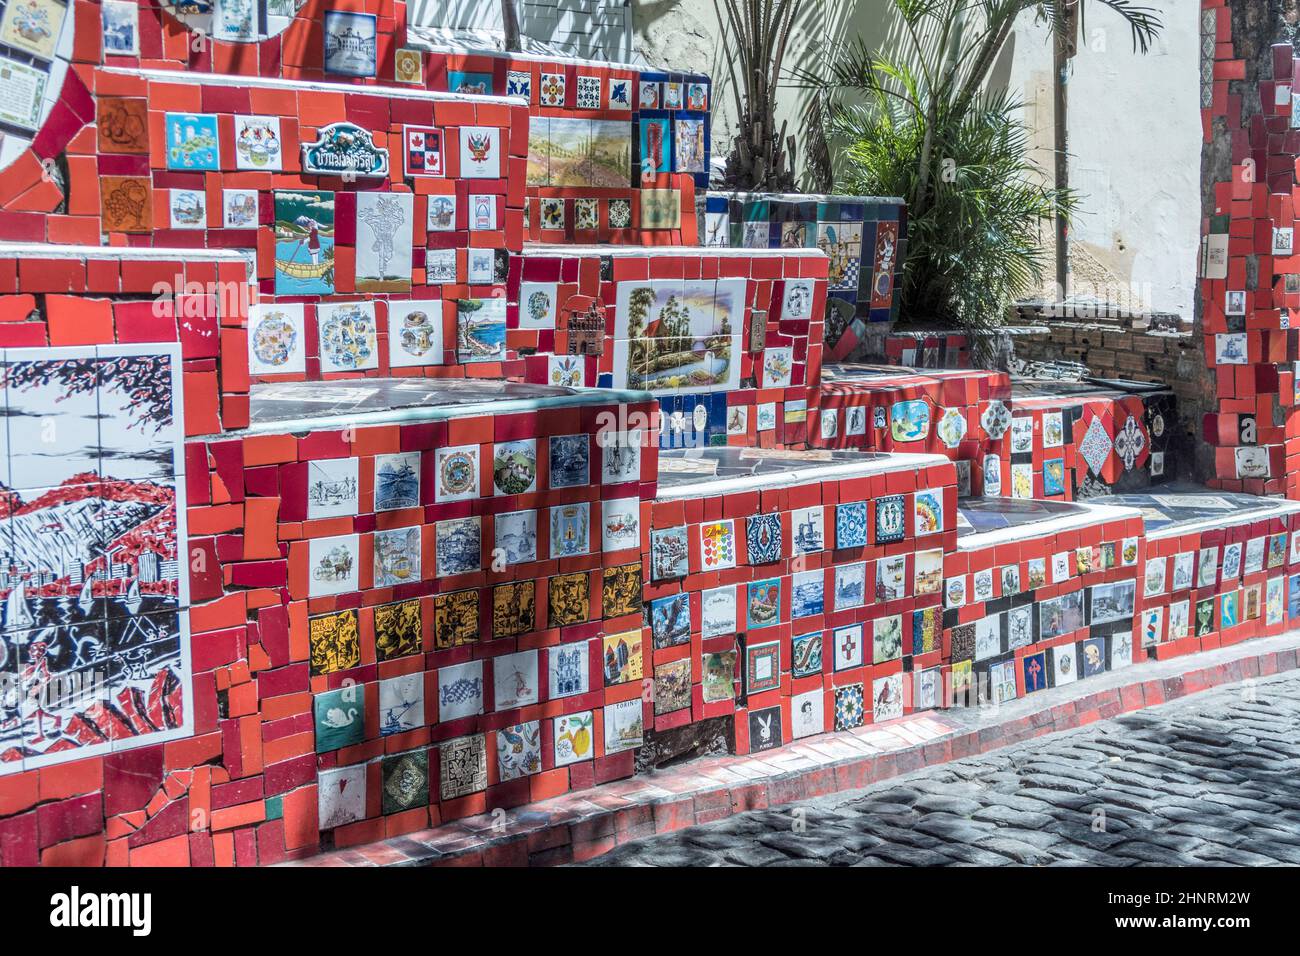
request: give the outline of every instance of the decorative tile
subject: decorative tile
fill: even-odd
[[[606,687],[641,680],[643,675],[642,633],[639,627],[634,630],[608,635],[603,638],[603,672]]]
[[[748,558],[751,565],[762,564],[780,560],[782,553],[782,530],[780,514],[762,514],[752,516],[746,519],[746,533]]]
[[[750,711],[748,716],[750,752],[760,752],[778,747],[783,744],[782,711],[780,705],[760,710]]]
[[[599,228],[598,199],[574,199],[574,228],[582,230],[594,230]]]
[[[856,563],[836,565],[834,571],[835,607],[836,611],[863,606],[866,600],[866,562],[856,562]]]
[[[893,441],[903,443],[921,441],[928,437],[931,418],[929,403],[921,400],[894,403],[890,409],[890,427]]]
[[[423,86],[424,82],[423,59],[421,50],[406,48],[398,48],[394,55],[394,78],[396,82]]]
[[[932,652],[939,649],[941,644],[941,626],[940,609],[935,607],[917,610],[912,612],[912,652],[914,656]]]
[[[903,699],[902,688],[903,674],[897,673],[873,681],[873,721],[877,723],[903,716]]]
[[[587,76],[579,75],[577,79],[576,100],[576,109],[602,109],[601,90],[601,78],[597,76]],[[544,80],[548,77],[544,74]],[[558,105],[556,104],[543,104],[547,105]]]
[[[176,171],[219,171],[221,167],[217,114],[190,114],[169,112],[164,115],[164,127],[166,134],[166,169]]]
[[[364,703],[365,687],[361,685],[349,685],[337,690],[317,694],[313,701],[317,753],[324,753],[361,743],[364,739]]]
[[[900,615],[893,615],[875,619],[872,626],[873,632],[873,663],[878,664],[899,659],[902,653],[903,634],[902,629],[902,620]]]
[[[482,733],[446,741],[439,745],[440,757],[440,796],[442,800],[450,800],[484,790],[487,786],[486,740]]]
[[[548,593],[549,627],[559,627],[586,622],[590,617],[589,575],[585,572],[552,576],[548,581]]]
[[[981,425],[987,436],[994,441],[1001,439],[1011,424],[1011,413],[1005,404],[1000,400],[994,399],[989,402],[987,407],[981,417]]]
[[[320,829],[327,830],[362,820],[366,815],[366,769],[364,764],[319,770],[317,774],[318,796],[318,817]]]
[[[558,198],[541,198],[540,203],[540,229],[563,230],[565,223],[565,200]]]
[[[862,726],[865,724],[864,687],[861,683],[834,688],[835,731],[847,730]]]
[[[791,512],[792,538],[792,549],[794,556],[809,554],[823,550],[825,545],[824,526],[824,509],[818,506],[809,508],[797,509]]]
[[[418,507],[420,503],[420,483],[421,457],[419,452],[406,452],[397,454],[377,455],[374,461],[374,503],[376,512]]]
[[[170,189],[169,194],[170,226],[174,229],[206,229],[207,223],[206,192],[198,190]]]
[[[323,33],[324,41],[324,59],[323,64],[325,72],[354,77],[373,77],[377,75],[376,47],[377,33],[377,19],[375,15],[328,10],[325,13]]]
[[[590,505],[587,501],[574,504],[557,506],[549,509],[550,541],[550,557],[555,558],[573,557],[590,553],[591,532],[590,523]]]
[[[631,700],[606,705],[603,712],[603,736],[604,750],[607,755],[638,748],[644,743],[644,707],[639,697]]]
[[[821,568],[810,571],[797,572],[792,575],[791,619],[795,619],[823,614],[825,609],[824,604],[824,572]]]
[[[608,203],[608,224],[610,229],[625,229],[631,227],[631,204],[629,200],[617,199],[610,199]]]
[[[868,541],[867,502],[854,502],[835,506],[835,548],[840,549],[867,547]]]
[[[833,668],[836,672],[861,667],[864,662],[864,642],[863,625],[856,624],[837,628],[832,632],[834,648]]]
[[[421,578],[421,530],[417,527],[375,532],[373,536],[374,587],[391,587],[418,582]]]
[[[1124,425],[1118,432],[1114,441],[1114,449],[1123,464],[1126,471],[1131,471],[1147,445],[1146,437],[1142,428],[1134,416],[1128,415]]]
[[[1094,416],[1090,421],[1083,438],[1077,448],[1077,452],[1085,461],[1093,474],[1100,475],[1114,447],[1111,439],[1100,419]]]
[[[494,517],[496,554],[509,566],[535,561],[537,554],[536,547],[537,543],[536,512],[531,510],[500,513]]]
[[[532,76],[530,72],[522,71],[507,71],[506,78],[506,96],[519,96],[531,101],[532,91]]]
[[[689,659],[682,659],[655,666],[653,693],[655,716],[661,716],[690,706],[691,698],[691,663]]]
[[[629,564],[604,568],[602,586],[602,610],[604,618],[613,618],[640,612],[642,605],[642,565],[640,561]]]
[[[310,672],[314,675],[328,674],[346,670],[359,666],[361,661],[360,644],[360,632],[357,611],[349,609],[308,619],[308,630],[310,653]]]
[[[770,642],[748,646],[746,650],[746,692],[751,695],[778,688],[781,684],[780,642]]]
[[[319,597],[359,591],[359,535],[344,535],[335,537],[313,538],[308,543],[308,553],[309,597]]]
[[[421,652],[423,634],[421,601],[414,599],[380,606],[374,609],[374,628],[377,657],[381,662]],[[477,623],[477,591],[470,591],[476,597],[473,618]]]
[[[704,703],[717,703],[735,700],[735,686],[737,653],[733,650],[724,652],[706,653],[703,658],[702,695]]]
[[[498,712],[526,706],[537,702],[539,698],[538,679],[538,652],[534,650],[524,650],[516,653],[500,655],[492,659],[493,669],[494,709]]]
[[[497,179],[501,178],[502,162],[500,139],[501,130],[496,127],[461,127],[459,131],[460,145],[460,177],[467,179]]]
[[[469,588],[464,591],[455,591],[439,594],[433,598],[433,630],[434,644],[440,650],[473,643],[478,640],[478,588]]]
[[[591,759],[594,755],[594,721],[593,712],[589,710],[556,718],[553,727],[553,737],[555,765],[559,767]]]
[[[906,535],[906,513],[904,496],[895,495],[876,498],[876,523],[875,540],[877,544],[901,541]]]
[[[503,782],[538,773],[542,768],[540,729],[540,722],[535,720],[510,726],[497,731],[496,740],[499,779]]]
[[[659,649],[688,643],[691,635],[691,605],[689,592],[652,600],[650,604],[650,623],[655,648]]]
[[[547,73],[542,72],[539,90],[539,101],[542,106],[553,107],[561,107],[565,105],[565,93],[566,83],[564,74]]]
[[[633,80],[629,78],[610,77],[608,83],[608,91],[607,108],[614,110],[630,110],[632,106],[632,92]]]
[[[685,576],[688,572],[688,552],[687,529],[682,527],[655,530],[651,532],[650,541],[651,565],[651,580],[656,581]]]
[[[549,461],[550,489],[557,489],[588,485],[590,480],[590,440],[587,434],[575,435],[551,436],[549,440]]]
[[[573,643],[566,643],[548,649],[548,678],[549,698],[554,699],[586,693],[589,685],[588,656],[588,644],[584,641]]]
[[[384,736],[407,732],[424,726],[424,675],[419,672],[379,681],[379,692],[380,733]]]
[[[448,577],[479,570],[481,559],[481,518],[475,517],[452,519],[436,522],[435,530],[436,577]]]
[[[780,596],[781,588],[780,579],[770,579],[746,584],[747,606],[747,629],[752,630],[777,624],[780,619]]]
[[[438,719],[440,723],[446,723],[460,718],[484,713],[484,694],[483,661],[477,660],[459,664],[446,666],[438,669]]]
[[[493,587],[492,628],[493,639],[513,637],[536,630],[535,610],[535,580],[502,583]]]
[[[306,367],[304,314],[302,304],[271,305],[258,303],[249,308],[249,372],[254,375],[273,374],[302,374]],[[350,494],[355,504],[355,477]],[[355,508],[348,513],[355,514]]]
[[[323,373],[359,371],[378,368],[377,325],[374,302],[352,302],[345,303],[321,304],[317,306],[317,326],[320,349],[321,369]]]
[[[152,182],[147,178],[111,176],[100,177],[100,214],[104,231],[111,232],[142,233],[152,231]]]

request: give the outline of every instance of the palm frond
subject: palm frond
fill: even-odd
[[[1137,5],[1129,0],[1095,0],[1120,15],[1129,26],[1134,51],[1147,54],[1163,28],[1163,24],[1155,8]],[[1086,28],[1086,18],[1087,4],[1080,8],[1080,26]]]

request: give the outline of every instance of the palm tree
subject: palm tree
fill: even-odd
[[[1080,0],[891,0],[900,17],[908,47],[903,57],[895,57],[882,50],[869,50],[859,37],[832,65],[828,81],[809,71],[794,71],[796,76],[817,86],[832,89],[850,89],[902,98],[907,105],[925,115],[927,131],[935,131],[942,111],[958,118],[967,115],[983,92],[989,75],[1021,12],[1031,10],[1051,24],[1054,34],[1063,38],[1072,22],[1068,8],[1076,7]],[[1134,50],[1146,54],[1163,26],[1153,8],[1137,6],[1129,0],[1094,0],[1118,13],[1130,27]],[[934,138],[927,135],[919,158],[921,209],[926,200]],[[936,23],[941,27],[938,35],[926,27]]]
[[[790,191],[794,186],[795,137],[786,135],[786,122],[776,129],[776,94],[793,23],[804,0],[721,0],[733,55],[728,60],[731,92],[735,103],[739,132],[727,161],[725,177],[728,186],[736,189],[762,191]]]

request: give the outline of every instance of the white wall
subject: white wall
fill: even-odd
[[[1069,81],[1068,131],[1072,187],[1084,194],[1073,230],[1071,264],[1074,293],[1085,295],[1094,289],[1100,298],[1136,307],[1175,312],[1192,319],[1200,221],[1199,0],[1148,0],[1158,10],[1165,29],[1148,55],[1134,54],[1129,32],[1121,18],[1098,3],[1089,3]],[[1026,11],[1017,23],[1013,44],[1004,52],[993,77],[1018,94],[1025,103],[1025,119],[1036,130],[1034,159],[1049,175],[1053,165],[1052,51],[1047,28]]]

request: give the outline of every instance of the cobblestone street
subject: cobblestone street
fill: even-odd
[[[1071,731],[897,777],[874,787],[766,810],[745,812],[721,821],[624,845],[586,864],[598,866],[827,865],[835,866],[1070,865],[1300,865],[1300,674],[1240,683]]]

